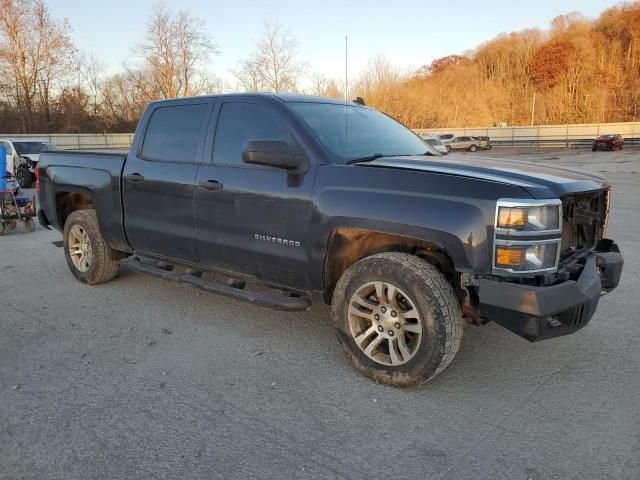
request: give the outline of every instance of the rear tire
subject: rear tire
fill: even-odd
[[[349,267],[340,279],[333,293],[332,315],[339,343],[358,371],[377,382],[403,387],[424,383],[439,374],[451,363],[459,348],[463,332],[462,316],[458,300],[453,289],[444,276],[432,265],[420,258],[406,253],[390,252],[371,256],[361,260]]]
[[[477,147],[475,145],[471,145],[469,148],[470,153],[471,152],[473,152],[477,151]]]
[[[79,210],[70,214],[66,221],[63,234],[65,255],[68,265],[72,273],[79,281],[91,285],[107,282],[113,279],[118,274],[118,253],[107,245],[100,232],[95,210]]]

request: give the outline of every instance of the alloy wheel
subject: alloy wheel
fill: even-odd
[[[76,269],[83,273],[87,272],[90,268],[92,263],[93,257],[91,242],[87,232],[81,225],[76,224],[71,227],[68,238],[68,248],[70,257]]]
[[[358,288],[351,298],[349,304],[348,312],[350,332],[354,341],[363,353],[372,360],[380,364],[395,367],[405,364],[413,358],[419,349],[423,331],[421,318],[415,304],[405,292],[389,282],[377,281],[367,283]]]

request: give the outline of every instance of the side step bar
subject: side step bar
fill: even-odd
[[[119,263],[134,271],[154,275],[173,282],[190,285],[195,288],[212,293],[220,294],[247,301],[256,305],[283,311],[306,311],[312,306],[309,297],[287,295],[286,293],[268,293],[254,292],[237,287],[207,282],[201,278],[202,272],[184,273],[177,273],[155,265],[151,263],[142,262],[139,257],[131,256]]]

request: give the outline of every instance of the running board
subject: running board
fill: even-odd
[[[184,273],[179,273],[148,263],[144,263],[137,257],[131,256],[119,263],[134,271],[154,275],[173,282],[184,284],[212,293],[224,295],[247,301],[256,305],[283,311],[306,311],[312,306],[309,297],[289,295],[285,293],[267,293],[255,292],[232,286],[206,282],[201,278],[202,272]]]

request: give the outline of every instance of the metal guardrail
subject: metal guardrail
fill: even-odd
[[[491,142],[492,146],[507,147],[519,147],[542,148],[591,148],[593,142],[593,138],[583,139],[520,139],[515,138],[511,139],[492,139]],[[640,137],[634,138],[625,138],[625,147],[640,147]]]
[[[621,134],[625,140],[626,145],[634,146],[640,143],[640,122],[621,122],[619,123],[584,124],[524,126],[496,127],[445,128],[429,129],[415,129],[416,133],[431,135],[447,133],[457,136],[487,136],[491,138],[492,144],[498,146],[502,145],[526,147],[580,147],[588,145],[597,137],[603,134]]]

